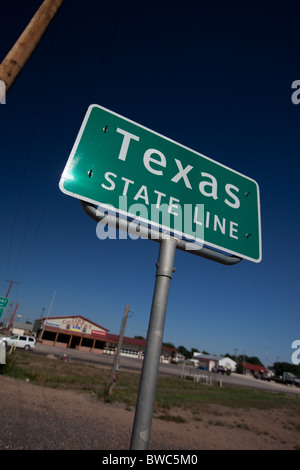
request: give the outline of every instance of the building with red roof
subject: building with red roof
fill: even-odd
[[[271,374],[271,372],[263,366],[261,365],[256,365],[244,362],[241,364],[243,365],[244,373],[250,375],[252,375],[257,378],[268,378]]]
[[[99,354],[114,354],[118,344],[119,339],[119,335],[109,333],[109,330],[80,315],[64,317],[54,317],[42,318],[35,321],[33,329],[36,335],[38,343],[68,349],[74,349]],[[132,338],[123,336],[121,355],[139,358],[143,358],[146,343],[145,339]],[[162,355],[165,361],[169,361],[176,352],[176,350],[162,346]]]

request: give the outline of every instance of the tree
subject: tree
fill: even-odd
[[[168,348],[176,350],[176,348],[173,343],[167,342],[169,343],[163,343],[165,342],[161,343],[164,344],[162,345]]]
[[[192,358],[195,352],[199,353],[199,350],[194,348],[191,348],[191,356]]]
[[[258,357],[254,356],[240,355],[236,358],[233,358],[233,360],[237,361],[236,372],[236,373],[243,374],[244,372],[244,367],[243,362],[255,365],[258,365],[263,367],[263,365]]]
[[[251,356],[251,357],[246,356],[245,362],[255,365],[263,366],[263,365],[259,358],[255,356]]]
[[[255,365],[263,366],[263,365],[258,357],[255,356],[239,355],[235,360],[242,363],[244,362]]]
[[[179,353],[183,355],[186,359],[190,359],[192,356],[192,355],[191,351],[189,351],[183,346],[179,346],[177,349]]]
[[[300,365],[296,365],[285,362],[276,362],[273,364],[273,368],[277,376],[282,376],[283,372],[289,372],[294,374],[299,377],[300,377]]]

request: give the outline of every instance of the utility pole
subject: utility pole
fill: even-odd
[[[54,300],[56,294],[56,290],[55,289],[51,302],[46,318],[43,322],[43,324],[41,332],[39,338],[41,340],[43,336],[45,327],[45,323],[48,319],[48,317],[51,311]],[[44,312],[44,309],[43,310]]]
[[[16,304],[16,306],[13,314],[10,321],[7,332],[9,332],[10,329],[13,323],[14,318],[19,305],[20,304]]]
[[[5,281],[10,283],[10,285],[6,294],[6,298],[8,298],[9,293],[13,284],[19,284],[18,282],[11,280],[7,280]]]
[[[44,0],[44,1],[12,48],[4,59],[0,66],[0,78],[5,84],[5,90],[0,89],[0,93],[4,91],[8,92],[34,51],[52,20],[61,6],[64,0]],[[0,103],[2,98],[5,98],[0,96]]]
[[[110,381],[108,385],[108,394],[111,395],[115,384],[117,379],[118,363],[122,345],[126,324],[129,311],[129,305],[126,305],[126,306],[123,318],[122,323],[120,334],[118,342],[117,350],[115,354],[113,365],[111,373]]]

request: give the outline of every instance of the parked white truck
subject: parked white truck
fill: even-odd
[[[283,372],[283,373],[282,377],[281,382],[285,384],[296,385],[294,386],[300,387],[300,379],[293,374],[288,372]]]

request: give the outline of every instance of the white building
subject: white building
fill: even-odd
[[[235,373],[237,363],[228,357],[213,355],[200,353],[198,352],[194,352],[192,361],[196,361],[196,366],[204,369],[205,370],[211,371],[213,367],[220,365],[224,367],[225,368],[230,367],[231,371]]]
[[[220,365],[224,367],[225,369],[230,368],[232,372],[235,372],[237,363],[235,361],[228,357],[222,357],[224,358],[220,359],[218,365]]]

